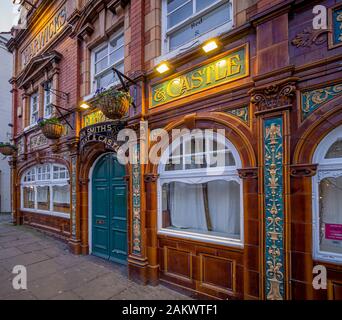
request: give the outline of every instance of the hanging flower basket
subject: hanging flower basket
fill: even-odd
[[[129,93],[122,91],[113,89],[115,88],[111,88],[107,90],[99,90],[93,102],[91,102],[92,107],[96,108],[102,111],[103,114],[108,118],[114,120],[120,119],[126,115],[132,102],[132,98]]]
[[[38,121],[38,123],[41,128],[41,130],[45,137],[52,140],[56,140],[60,138],[62,136],[64,127],[57,118],[51,118],[49,119],[42,119]]]
[[[14,154],[16,151],[16,147],[13,145],[9,143],[4,143],[0,142],[0,153],[4,155],[5,156],[10,156],[14,155]]]

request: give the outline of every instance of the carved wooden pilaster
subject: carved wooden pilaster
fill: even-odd
[[[297,164],[295,165],[291,165],[290,169],[290,173],[292,177],[300,178],[303,177],[312,177],[316,175],[318,165],[316,164]]]

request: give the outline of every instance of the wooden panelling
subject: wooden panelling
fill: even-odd
[[[253,271],[244,270],[244,251],[248,252],[249,248],[243,249],[230,248],[225,246],[206,243],[197,241],[158,236],[158,240],[160,268],[160,275],[161,281],[168,284],[172,283],[183,289],[196,292],[201,296],[208,298],[229,299],[234,298],[243,297],[244,277],[246,272],[249,280],[249,273]],[[259,274],[255,272],[252,276],[254,285],[259,283]],[[256,293],[258,297],[258,285],[257,288],[249,291],[252,297]]]
[[[342,300],[342,281],[329,281],[328,284],[328,299],[331,300]]]
[[[27,212],[23,212],[23,223],[30,226],[35,227],[57,236],[63,239],[68,239],[70,236],[70,220],[64,218],[35,213]]]
[[[172,249],[173,248],[164,247],[164,258],[165,274],[171,277],[191,282],[192,276],[192,262],[190,252]]]
[[[201,254],[200,257],[200,286],[217,291],[221,291],[228,294],[235,292],[235,288],[236,264],[234,260],[230,260],[209,255]]]

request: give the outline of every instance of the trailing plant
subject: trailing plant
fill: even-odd
[[[37,119],[39,120],[37,122],[40,127],[46,126],[44,125],[49,124],[61,125],[61,123],[59,119],[55,117],[51,117],[53,118],[43,118]]]
[[[44,119],[40,119],[38,120],[38,124],[41,128],[41,130],[45,137],[52,140],[56,140],[60,138],[62,135],[64,126],[63,126],[58,118],[53,117],[53,118]]]

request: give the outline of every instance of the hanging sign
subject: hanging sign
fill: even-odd
[[[86,145],[90,143],[99,142],[104,144],[106,148],[111,150],[116,151],[122,143],[118,142],[117,139],[118,132],[124,128],[124,123],[115,121],[111,121],[109,122],[105,122],[85,127],[80,132],[80,149],[83,150]]]
[[[208,89],[240,79],[249,75],[249,61],[248,44],[245,45],[227,52],[209,63],[196,67],[186,73],[178,75],[160,83],[153,85],[151,89],[151,97],[150,106],[155,107]]]

